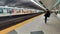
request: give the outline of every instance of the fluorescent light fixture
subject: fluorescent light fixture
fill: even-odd
[[[40,4],[36,3],[34,0],[30,0],[33,2],[37,5],[45,10],[47,9],[45,8]]]

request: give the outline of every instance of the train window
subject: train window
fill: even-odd
[[[34,12],[37,13],[37,11]]]
[[[3,9],[1,7],[0,9],[0,13],[3,13]]]
[[[7,11],[7,13],[11,13],[11,8],[5,8]]]

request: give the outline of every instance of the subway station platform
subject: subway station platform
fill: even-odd
[[[60,34],[60,0],[0,0],[0,34]],[[48,19],[47,23],[45,24],[45,17],[44,17],[44,13],[46,13],[48,11],[52,13],[51,16]],[[47,10],[47,9],[49,9]],[[55,14],[55,13],[57,13]],[[57,15],[56,15],[57,14]]]
[[[18,29],[15,29],[16,32],[14,33],[19,34],[30,34],[32,33],[30,32],[41,31],[45,34],[60,34],[60,21],[54,13],[52,13],[50,17],[50,19],[49,17],[46,25],[44,21],[44,15],[43,17],[44,14],[41,15],[34,18],[27,23],[22,26],[17,28]],[[13,31],[9,32],[8,34],[13,34],[11,32]],[[37,34],[38,34],[38,33],[37,32]]]

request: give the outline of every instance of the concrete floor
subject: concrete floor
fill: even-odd
[[[49,19],[48,17],[48,21],[46,25],[44,22],[44,16],[43,15],[38,17],[37,17],[30,22],[14,30],[18,33],[16,34],[30,34],[31,32],[38,31],[43,31],[44,33],[45,34],[60,34],[60,21],[54,13],[52,14],[51,15]],[[37,34],[38,34],[38,33],[37,32]]]

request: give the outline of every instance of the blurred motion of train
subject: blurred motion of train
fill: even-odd
[[[27,14],[34,13],[45,12],[43,10],[39,10],[33,9],[22,8],[12,7],[4,6],[0,6],[0,17],[7,16],[18,15]]]

